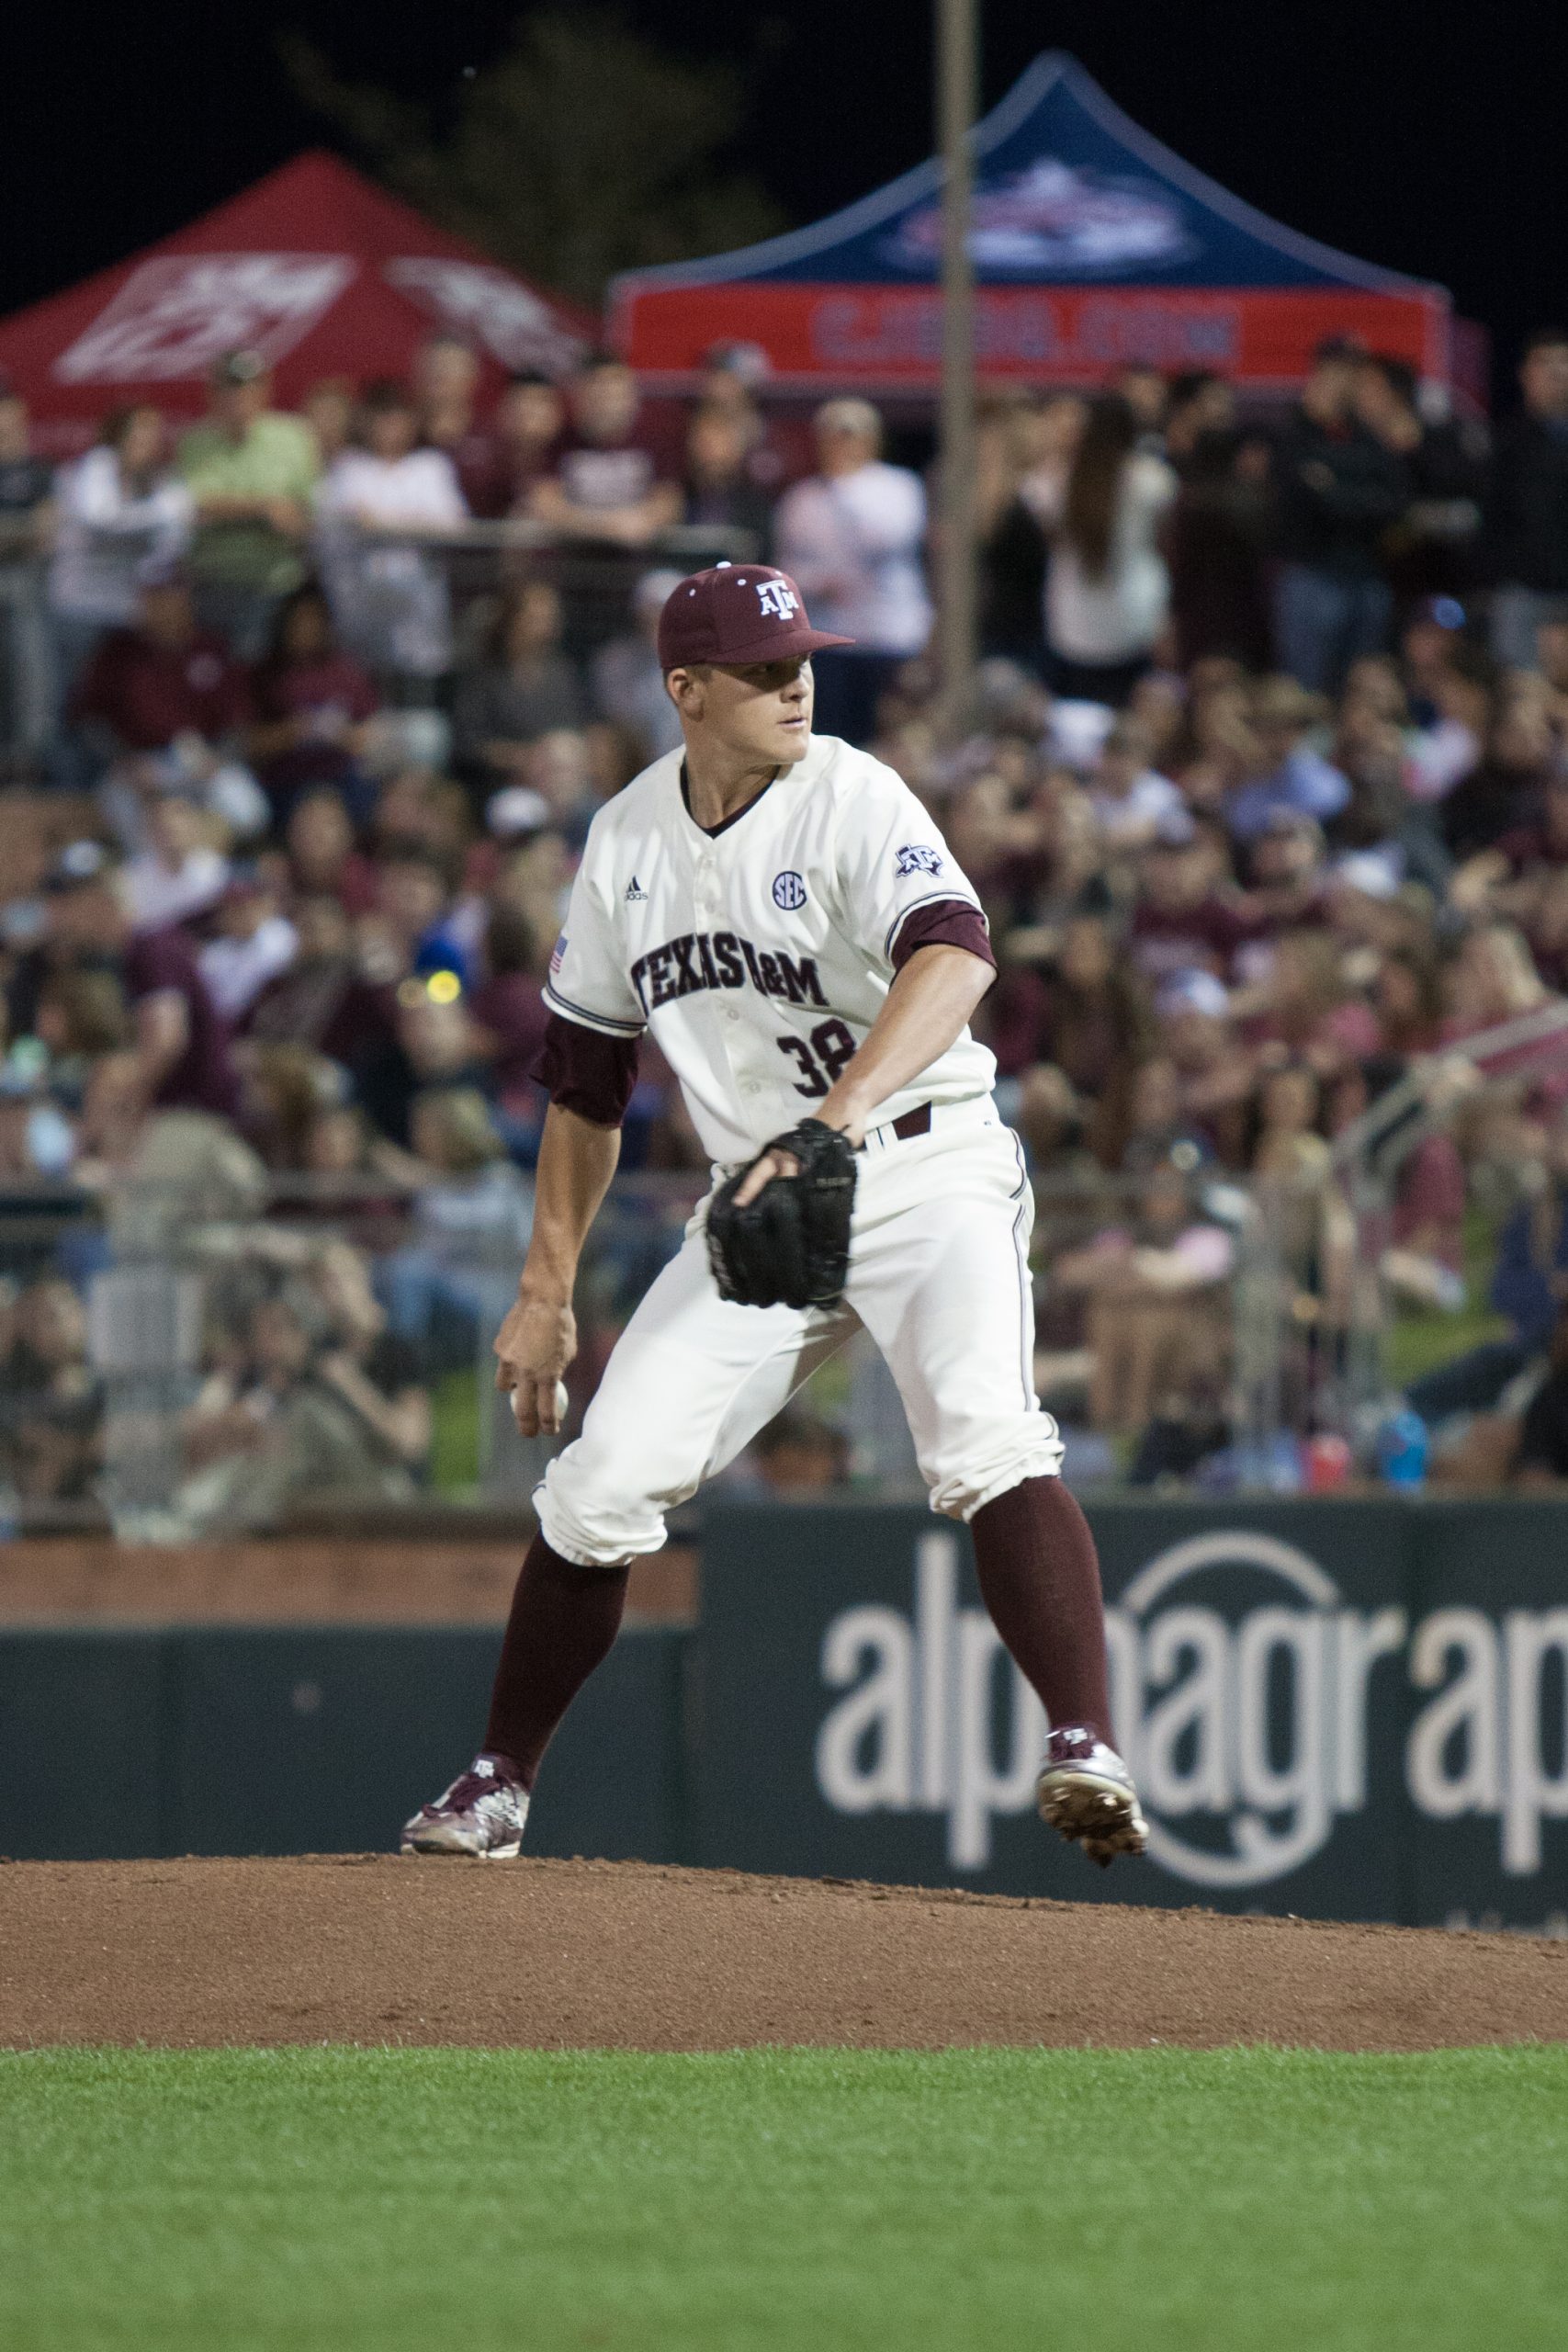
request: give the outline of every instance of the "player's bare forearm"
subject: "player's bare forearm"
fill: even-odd
[[[919,1075],[954,1044],[995,978],[993,967],[964,947],[935,944],[917,951],[897,974],[875,1022],[815,1114],[826,1124],[845,1130],[857,1144],[877,1106]]]
[[[860,1145],[875,1107],[926,1069],[953,1045],[995,978],[994,967],[964,948],[935,944],[916,952],[898,973],[867,1036],[812,1115]],[[769,1150],[754,1163],[737,1195],[737,1206],[747,1206],[774,1176],[789,1177],[798,1170],[793,1155]]]
[[[534,1229],[516,1302],[504,1319],[494,1343],[497,1388],[511,1395],[517,1425],[525,1436],[558,1432],[565,1393],[560,1384],[577,1349],[571,1296],[582,1243],[606,1192],[619,1158],[619,1129],[600,1127],[553,1103],[547,1112],[536,1174]]]
[[[536,1177],[535,1213],[531,1241],[520,1283],[520,1296],[570,1304],[582,1246],[619,1162],[620,1129],[600,1126],[553,1102],[547,1113]]]

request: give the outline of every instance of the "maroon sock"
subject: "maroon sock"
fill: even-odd
[[[564,1560],[538,1533],[530,1547],[518,1577],[492,1690],[483,1750],[513,1765],[525,1788],[531,1790],[545,1749],[576,1693],[613,1646],[624,1610],[629,1567],[584,1568]]]
[[[1033,1477],[982,1506],[970,1522],[978,1583],[990,1617],[1007,1648],[1042,1701],[1053,1728],[1083,1725],[1111,1745],[1103,1605],[1096,1546],[1081,1508],[1059,1477]]]

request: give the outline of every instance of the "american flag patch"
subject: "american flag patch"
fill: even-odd
[[[558,976],[563,962],[568,942],[564,931],[558,937],[549,959],[549,969],[552,976]]]

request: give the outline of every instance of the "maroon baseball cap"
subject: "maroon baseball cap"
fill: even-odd
[[[739,665],[807,655],[818,650],[852,644],[854,639],[811,628],[800,590],[785,572],[765,565],[723,563],[688,577],[672,592],[662,608],[658,631],[658,655],[663,671],[697,663]]]

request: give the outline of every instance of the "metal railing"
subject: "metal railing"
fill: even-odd
[[[0,1524],[27,1531],[106,1523],[129,1538],[161,1539],[287,1525],[303,1511],[352,1523],[430,1507],[525,1509],[551,1446],[521,1440],[494,1385],[491,1339],[514,1289],[533,1208],[528,1181],[508,1166],[475,1182],[402,1192],[388,1182],[273,1177],[259,1192],[218,1175],[197,1189],[130,1182],[91,1193],[66,1182],[0,1189]],[[1034,1250],[1041,1396],[1069,1435],[1069,1470],[1089,1484],[1177,1482],[1218,1462],[1230,1484],[1278,1484],[1276,1454],[1338,1363],[1338,1306],[1322,1299],[1303,1317],[1314,1273],[1302,1203],[1261,1188],[1195,1181],[1179,1223],[1224,1238],[1207,1277],[1171,1288],[1165,1258],[1178,1234],[1152,1227],[1139,1184],[1091,1176],[1041,1180]],[[699,1172],[619,1177],[593,1228],[578,1283],[579,1355],[570,1375],[569,1434],[576,1429],[621,1329],[680,1238],[706,1179]],[[919,1489],[897,1394],[876,1352],[861,1334],[802,1398],[804,1442],[838,1452],[821,1481],[881,1495]],[[1115,1258],[1125,1279],[1100,1279]]]

